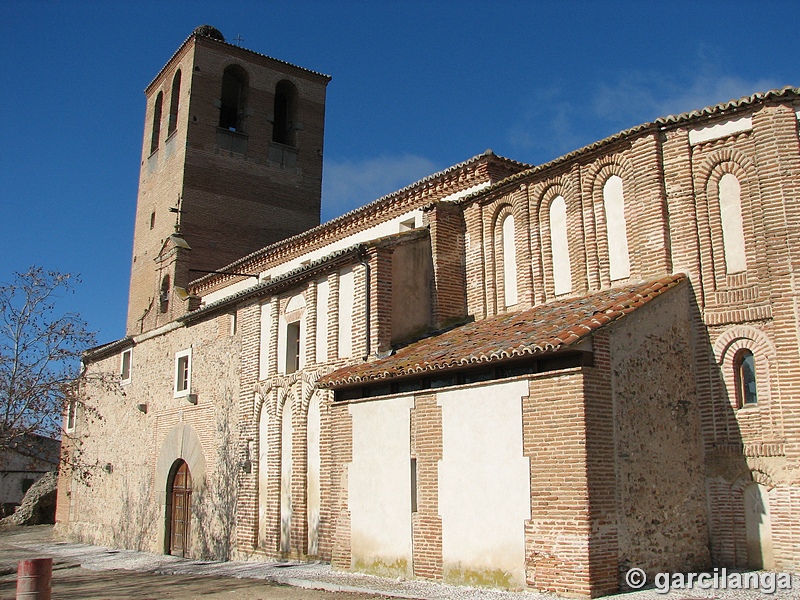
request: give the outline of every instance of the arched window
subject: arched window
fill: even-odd
[[[177,128],[177,121],[180,97],[181,77],[181,71],[178,70],[173,79],[170,101],[170,109],[168,125],[168,136],[175,132]]]
[[[151,143],[150,153],[155,152],[159,145],[160,139],[160,129],[163,105],[163,92],[159,92],[155,101],[153,115],[153,121]]]
[[[735,355],[733,363],[737,403],[739,407],[757,405],[757,391],[756,378],[755,359],[753,353],[747,349],[742,349]]]
[[[623,188],[623,181],[618,175],[612,175],[605,183],[603,189],[603,196],[609,258],[609,274],[612,281],[626,278],[630,276],[630,265],[627,238],[627,227],[625,218]]]
[[[296,107],[296,89],[292,83],[284,80],[278,83],[276,87],[274,104],[273,119],[273,132],[272,141],[283,144],[292,146],[295,144],[294,135],[294,122]]]
[[[741,189],[739,181],[735,175],[727,173],[720,178],[718,185],[720,212],[723,234],[723,239],[726,270],[728,274],[738,273],[746,270],[745,242],[741,208]]]
[[[222,92],[220,102],[220,116],[219,127],[228,130],[242,132],[244,128],[244,117],[248,88],[248,79],[246,71],[238,65],[229,65],[223,73]]]
[[[515,227],[513,215],[508,214],[503,220],[501,230],[502,236],[503,270],[503,285],[505,305],[507,307],[517,304],[518,299],[517,292],[517,271],[515,241]]]
[[[572,290],[571,270],[567,230],[567,219],[565,199],[559,195],[551,202],[549,210],[550,224],[551,250],[553,269],[554,291],[556,295],[568,293]]]

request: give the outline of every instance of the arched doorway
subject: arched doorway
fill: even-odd
[[[752,483],[744,489],[745,521],[747,541],[747,547],[748,567],[752,569],[772,569],[774,566],[769,505],[767,489],[758,483]]]
[[[166,540],[166,553],[183,557],[189,556],[191,523],[191,507],[192,477],[187,463],[181,459],[174,462],[167,485]]]

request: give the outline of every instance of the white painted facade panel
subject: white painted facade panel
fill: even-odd
[[[381,573],[411,575],[412,554],[410,443],[410,410],[414,404],[413,396],[390,399],[352,404],[349,408],[352,419],[353,443],[353,461],[349,467],[348,488],[349,508],[351,516],[352,565]]]
[[[445,577],[460,579],[477,572],[494,579],[506,577],[509,585],[525,586],[525,549],[524,524],[530,517],[530,470],[528,458],[523,456],[522,424],[522,397],[528,395],[528,381],[510,382],[438,393],[438,403],[442,409],[443,457],[439,464],[439,513],[442,519],[442,556]]]
[[[308,409],[307,418],[307,471],[306,480],[308,535],[308,555],[314,555],[318,554],[318,547],[321,497],[320,486],[321,458],[320,445],[320,403],[319,392],[312,395]]]
[[[261,304],[260,325],[259,362],[259,380],[263,380],[268,376],[270,372],[269,355],[271,340],[272,310],[272,305],[270,300]]]
[[[329,317],[328,309],[330,293],[329,281],[325,278],[317,281],[317,293],[316,304],[317,308],[316,333],[316,362],[323,363],[328,360],[328,339]]]
[[[343,358],[350,357],[352,353],[352,337],[353,305],[355,297],[355,289],[354,272],[352,266],[340,271],[339,278],[338,319],[338,357]]]

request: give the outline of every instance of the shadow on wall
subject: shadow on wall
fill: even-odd
[[[152,498],[152,487],[149,474],[144,466],[142,476],[138,478],[138,484],[134,483],[126,476],[122,482],[118,521],[114,533],[114,541],[121,547],[141,551],[150,549],[153,545],[152,534],[158,530],[157,521],[158,513],[156,505]]]
[[[238,437],[234,420],[235,403],[230,390],[226,390],[223,400],[218,406],[216,413],[215,445],[216,449],[215,466],[209,477],[208,485],[201,487],[192,497],[192,547],[197,550],[199,558],[218,560],[230,560],[234,546],[235,524],[239,481],[238,456],[236,441]]]
[[[753,328],[740,326],[721,331],[715,344],[706,336],[703,341],[701,360],[706,360],[709,383],[708,401],[712,406],[702,408],[706,458],[706,484],[708,496],[710,549],[712,561],[715,566],[745,569],[774,569],[770,509],[770,497],[775,486],[768,464],[761,458],[746,459],[742,421],[757,416],[758,412],[769,410],[769,363],[774,361],[763,333]],[[759,428],[757,435],[759,442],[770,435],[766,430]],[[696,319],[700,319],[698,307]]]

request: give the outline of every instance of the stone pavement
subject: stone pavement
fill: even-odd
[[[205,598],[235,598],[239,600],[277,598],[353,599],[382,597],[436,600],[468,598],[483,600],[554,600],[557,596],[526,591],[515,592],[455,586],[418,580],[390,579],[355,573],[336,571],[325,563],[216,561],[197,561],[163,555],[56,541],[52,539],[52,525],[15,528],[0,532],[0,593],[2,598],[13,598],[14,582],[17,560],[39,556],[52,556],[54,560],[53,598]],[[709,598],[720,599],[749,599],[772,598],[779,600],[800,598],[800,577],[794,576],[792,590],[780,590],[768,596],[757,590],[681,590],[663,594],[653,589],[607,597],[630,600]],[[74,576],[68,582],[61,572],[71,568]],[[94,590],[80,584],[94,583]]]

